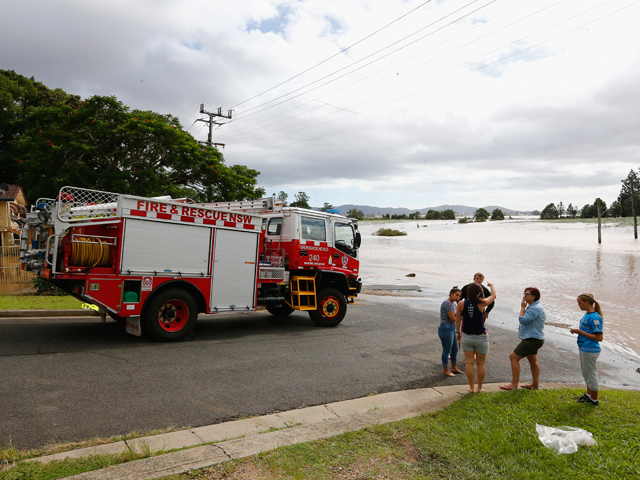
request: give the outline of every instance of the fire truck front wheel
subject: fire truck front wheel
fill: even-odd
[[[190,294],[181,289],[169,289],[159,293],[156,297],[151,300],[145,316],[145,324],[143,328],[143,333],[146,332],[154,339],[160,341],[179,341],[185,339],[194,329],[198,314],[198,310],[197,303]]]
[[[339,324],[343,319],[346,313],[347,303],[343,294],[335,288],[328,288],[321,291],[317,296],[317,309],[309,312],[310,317],[315,324],[321,327],[333,327]]]

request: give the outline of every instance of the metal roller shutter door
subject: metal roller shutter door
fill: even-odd
[[[217,229],[214,244],[214,261],[213,265],[211,297],[210,307],[211,311],[220,310],[251,310],[255,308],[256,283],[256,266],[258,258],[258,234],[254,232],[248,232]]]
[[[187,275],[209,275],[209,263],[211,246],[211,228],[143,220],[126,219],[121,270],[122,274],[128,271],[137,272],[165,274],[169,273]]]

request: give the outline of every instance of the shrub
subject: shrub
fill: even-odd
[[[380,236],[405,236],[408,234],[405,232],[399,231],[399,230],[384,228],[380,228],[380,229],[373,233],[373,235]]]
[[[62,296],[67,295],[67,293],[43,279],[38,277],[32,278],[32,284],[35,289],[38,295],[53,295]]]

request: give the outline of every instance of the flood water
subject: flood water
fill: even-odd
[[[598,244],[597,223],[560,223],[536,221],[531,219],[517,219],[497,222],[462,224],[452,221],[419,221],[359,222],[362,235],[361,262],[362,277],[365,284],[417,284],[424,288],[425,302],[418,306],[435,311],[447,296],[450,288],[455,285],[460,287],[472,281],[475,272],[483,272],[486,281],[494,283],[498,294],[495,312],[500,307],[507,310],[507,327],[516,328],[523,288],[536,287],[540,289],[549,327],[562,335],[570,336],[568,326],[576,327],[583,314],[576,305],[576,296],[584,292],[592,293],[599,302],[604,314],[605,339],[603,345],[615,351],[640,359],[640,241],[633,238],[633,227],[619,224],[604,224],[602,230],[602,245]],[[394,228],[408,233],[402,237],[380,237],[371,235],[380,228]],[[404,277],[408,273],[415,273],[416,277]]]

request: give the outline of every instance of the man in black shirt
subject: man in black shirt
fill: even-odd
[[[489,297],[491,293],[489,289],[481,284],[484,280],[484,275],[479,272],[474,275],[474,282],[482,287],[483,293],[483,297],[485,298]],[[494,308],[495,302],[493,302],[485,308],[484,313],[484,320],[486,321],[490,311]],[[461,290],[461,300],[468,299],[467,291],[470,284],[466,284]]]

